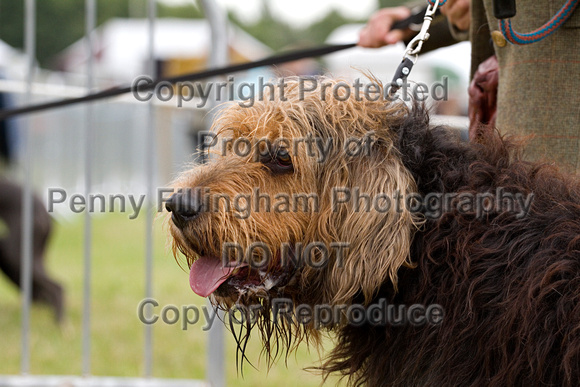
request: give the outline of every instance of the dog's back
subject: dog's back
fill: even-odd
[[[446,208],[435,217],[426,216],[424,228],[416,234],[412,247],[412,259],[418,266],[414,269],[401,268],[397,295],[388,285],[377,298],[388,296],[393,304],[440,304],[446,312],[442,324],[434,327],[415,327],[408,325],[397,327],[346,327],[339,332],[339,341],[328,367],[333,371],[357,370],[350,381],[372,385],[415,386],[504,386],[511,385],[574,386],[580,381],[580,188],[577,180],[563,175],[553,166],[528,163],[519,159],[516,146],[489,131],[478,143],[462,143],[443,128],[428,129],[426,114],[418,108],[397,130],[402,161],[416,179],[421,195],[447,199]]]
[[[321,369],[325,374],[336,372],[348,378],[352,385],[387,386],[437,386],[576,385],[580,374],[580,183],[557,172],[553,166],[532,164],[519,159],[516,147],[493,132],[484,132],[480,142],[464,143],[444,128],[430,128],[428,115],[422,107],[374,99],[357,99],[354,93],[335,94],[329,90],[344,82],[322,77],[317,89],[304,93],[298,80],[287,80],[284,98],[267,99],[251,107],[229,106],[213,126],[218,134],[234,143],[241,138],[255,145],[255,154],[237,154],[233,146],[204,166],[184,172],[173,185],[179,189],[166,203],[174,252],[185,254],[190,268],[190,285],[197,294],[211,297],[213,304],[229,309],[242,304],[254,312],[254,321],[236,337],[242,360],[251,328],[260,331],[265,352],[273,359],[281,346],[306,341],[320,343],[318,329],[328,329],[337,339]],[[301,264],[290,265],[282,258],[283,247],[296,245],[344,243],[349,252],[343,256],[333,252],[323,265]],[[223,266],[223,248],[226,241],[247,252],[252,242],[260,240],[273,258],[265,269],[252,267],[251,254],[232,265]],[[309,193],[321,201],[310,209],[268,211],[260,192],[276,196],[292,193]],[[247,217],[239,217],[226,206],[211,207],[203,203],[213,196],[237,197],[259,204]],[[413,317],[401,322],[401,315],[434,307],[444,314],[442,321],[422,323]],[[305,148],[294,150],[291,143],[307,143],[314,138],[331,145],[311,154]],[[326,310],[331,322],[301,317],[304,310]],[[376,319],[373,313],[388,303],[391,317],[395,306],[399,318]],[[290,301],[285,319],[270,319],[281,312],[275,304],[281,298]],[[336,207],[333,198],[337,191],[345,193]],[[351,144],[369,145],[354,153]],[[285,144],[271,140],[280,138],[293,139]],[[293,253],[304,259],[310,253]]]

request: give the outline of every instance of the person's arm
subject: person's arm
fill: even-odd
[[[452,45],[460,42],[464,40],[463,38],[453,33],[450,27],[450,25],[447,19],[444,15],[440,14],[433,18],[433,20],[429,29],[430,38],[424,42],[420,53],[425,53],[436,49]],[[410,39],[404,40],[404,44],[408,44],[411,39],[417,34],[415,33]]]
[[[409,29],[399,30],[391,30],[391,27],[395,22],[403,20],[411,16],[411,11],[408,7],[402,6],[400,7],[386,8],[376,11],[370,18],[366,25],[360,33],[358,45],[363,47],[376,48],[395,43],[407,39],[411,40],[415,33]]]
[[[444,6],[440,8],[442,14],[445,15],[448,21],[451,34],[458,40],[468,40],[471,21],[471,14],[470,12],[471,0],[448,0]]]
[[[396,43],[400,41],[406,44],[418,33],[409,29],[401,30],[392,30],[390,29],[394,22],[402,20],[410,16],[411,12],[410,8],[403,6],[399,7],[381,9],[373,14],[365,27],[361,32],[359,38],[359,45],[365,47],[370,47],[374,48]],[[443,13],[447,14],[450,19],[450,21],[442,14],[435,16],[429,30],[430,37],[424,44],[422,50],[423,53],[442,47],[454,44],[467,39],[467,34],[458,34],[459,28],[455,31],[451,31],[450,22],[453,21],[453,25],[463,28],[469,29],[469,0],[449,0],[441,9]],[[451,6],[444,12],[443,8]]]

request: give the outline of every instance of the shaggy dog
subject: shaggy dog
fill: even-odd
[[[21,264],[22,207],[22,187],[6,180],[0,179],[0,268],[15,285],[20,286]],[[50,305],[54,311],[55,320],[62,321],[64,310],[63,291],[61,286],[47,275],[44,264],[44,255],[51,228],[51,219],[39,198],[33,197],[33,209],[32,272],[32,300],[42,302]]]
[[[165,203],[172,216],[169,224],[175,255],[184,254],[190,267],[190,285],[197,294],[210,297],[215,305],[249,311],[239,331],[232,326],[242,357],[251,330],[259,330],[268,359],[292,350],[301,341],[319,344],[322,331],[330,332],[336,345],[320,366],[324,374],[339,373],[352,385],[387,386],[573,386],[580,380],[580,187],[576,181],[559,173],[554,166],[523,162],[516,146],[496,133],[484,133],[476,143],[462,143],[450,130],[440,127],[430,128],[428,115],[421,106],[360,97],[336,87],[337,81],[321,78],[315,90],[303,91],[298,80],[287,81],[283,95],[270,94],[249,108],[235,105],[225,109],[214,125],[221,148],[209,163],[181,174],[173,186],[179,190]],[[390,318],[372,319],[371,307],[387,309]],[[417,305],[418,316],[396,314]],[[298,197],[312,202],[293,205],[287,199]],[[432,307],[440,308],[430,319],[422,313]]]

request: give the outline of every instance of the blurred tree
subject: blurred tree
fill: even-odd
[[[24,1],[0,0],[0,39],[4,41],[8,44],[14,47],[23,47],[23,7]]]
[[[198,19],[200,18],[204,18],[204,14],[202,10],[195,6],[196,2],[192,0],[192,4],[176,6],[171,6],[162,3],[158,3],[157,10],[158,17],[191,18]]]
[[[41,67],[51,67],[51,58],[70,45],[84,36],[85,26],[85,0],[36,0],[37,13],[36,24],[37,32],[36,53],[37,59]],[[24,0],[0,0],[0,39],[12,46],[18,48],[23,48],[24,36]],[[134,16],[145,17],[146,13],[146,0],[97,0],[97,25],[101,25],[107,20],[114,17],[125,18],[129,17],[130,13]],[[173,17],[196,18],[203,17],[203,13],[193,5],[174,7],[159,3],[157,11],[159,17]]]
[[[392,7],[401,5],[409,2],[409,0],[378,0],[378,7],[381,8]]]
[[[76,41],[83,37],[85,26],[85,0],[36,0],[37,10],[37,44],[36,51],[37,59],[42,67],[51,67],[51,58]],[[263,11],[259,20],[250,24],[241,22],[235,15],[230,13],[230,19],[249,33],[276,51],[291,45],[321,44],[335,28],[347,23],[367,21],[351,19],[334,10],[328,13],[325,17],[305,28],[298,29],[276,19],[272,14],[267,1],[263,1]],[[17,48],[23,48],[24,35],[24,0],[0,0],[0,39]],[[111,18],[146,17],[146,0],[97,0],[97,26]],[[195,4],[180,6],[171,6],[158,2],[158,17],[203,18],[203,13]],[[377,0],[380,7],[396,6],[405,2],[404,0]]]
[[[234,13],[229,12],[229,19],[234,23],[243,29],[251,35],[273,49],[278,50],[300,39],[298,31],[287,24],[283,22],[276,20],[272,14],[267,1],[262,1],[262,10],[260,19],[251,24],[247,24],[240,21]]]
[[[36,2],[37,13],[36,22],[36,56],[41,66],[45,67],[50,64],[51,57],[84,36],[85,22],[85,0],[41,0]],[[24,36],[24,1],[0,0],[0,38],[13,47],[23,48]],[[111,17],[128,17],[128,0],[98,0],[97,5],[97,21],[99,25]]]
[[[261,16],[259,20],[251,24],[242,23],[232,12],[229,15],[230,20],[275,51],[283,50],[289,46],[313,46],[322,44],[333,30],[340,26],[349,23],[364,22],[367,20],[359,20],[345,17],[339,12],[333,9],[323,18],[305,28],[300,29],[292,27],[286,23],[275,18],[272,14],[266,0],[264,2]]]
[[[307,39],[317,44],[323,44],[332,31],[344,24],[366,22],[366,20],[361,20],[345,17],[339,12],[333,9],[332,11],[327,14],[324,18],[312,24],[302,32],[303,39]]]

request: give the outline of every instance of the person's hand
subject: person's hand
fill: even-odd
[[[374,48],[396,43],[413,34],[412,30],[391,30],[391,27],[394,22],[408,18],[411,14],[411,10],[406,7],[402,7],[386,8],[379,10],[372,15],[364,29],[360,32],[358,46]]]
[[[448,0],[444,5],[440,7],[441,13],[445,15],[451,24],[453,24],[457,29],[461,31],[465,31],[469,30],[471,17],[470,16],[470,0]]]

